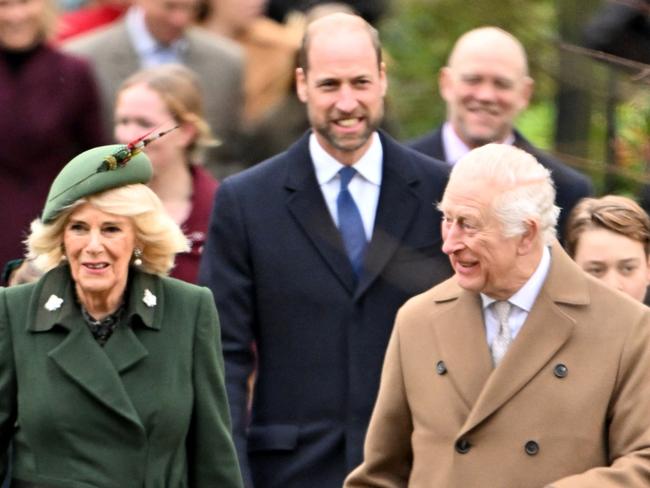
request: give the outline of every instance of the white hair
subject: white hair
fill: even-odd
[[[550,171],[539,163],[531,154],[510,145],[491,143],[472,150],[455,164],[450,176],[449,185],[453,183],[460,185],[465,181],[474,181],[479,180],[494,188],[502,189],[492,202],[492,209],[502,225],[504,237],[511,237],[523,234],[526,230],[526,222],[532,220],[538,221],[540,233],[545,244],[550,244],[556,239],[556,226],[560,209],[555,204],[555,190]]]

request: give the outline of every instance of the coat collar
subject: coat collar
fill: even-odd
[[[309,151],[309,132],[310,130],[284,154],[288,162],[285,184],[288,194],[287,203],[289,210],[342,284],[355,298],[359,298],[377,278],[399,245],[411,222],[421,204],[413,188],[419,183],[419,177],[414,167],[411,154],[383,132],[379,131],[383,152],[383,176],[372,239],[369,244],[362,274],[357,284],[352,267],[346,255],[341,237],[329,213],[316,178]]]
[[[85,324],[76,301],[74,286],[67,264],[52,270],[42,277],[36,285],[31,304],[31,317],[28,321],[28,331],[41,334],[60,334],[62,328],[68,330],[47,354],[69,379],[97,401],[143,429],[143,424],[129,397],[121,377],[130,373],[149,353],[133,328],[139,324],[155,333],[159,330],[163,315],[162,282],[160,278],[131,268],[129,274],[131,280],[128,289],[127,307],[128,327],[117,327],[102,352]]]
[[[522,329],[497,369],[492,368],[484,331],[481,304],[478,294],[461,289],[453,277],[431,291],[433,300],[441,305],[441,312],[432,319],[432,326],[441,350],[441,355],[447,366],[454,385],[468,408],[466,421],[459,435],[464,435],[490,416],[527,384],[552,358],[569,338],[576,323],[575,313],[576,307],[581,308],[590,304],[588,280],[584,273],[562,249],[556,241],[551,247],[551,268],[538,297]]]
[[[27,323],[27,329],[33,332],[43,332],[50,331],[56,324],[70,330],[79,312],[74,285],[68,265],[61,265],[46,273],[37,284],[30,307],[32,314]],[[164,305],[160,299],[162,292],[159,278],[131,267],[129,271],[130,282],[128,287],[127,310],[127,316],[131,325],[136,320],[145,327],[156,330],[160,329],[161,319]]]

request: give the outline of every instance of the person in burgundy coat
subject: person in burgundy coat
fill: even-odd
[[[0,217],[0,227],[4,235],[0,241],[0,266],[9,260],[24,256],[22,241],[29,231],[29,222],[38,217],[50,184],[63,165],[79,152],[104,143],[99,110],[99,99],[94,79],[86,62],[60,52],[48,44],[47,37],[52,28],[54,17],[50,0],[7,0],[0,3],[0,116],[0,198],[3,211]]]

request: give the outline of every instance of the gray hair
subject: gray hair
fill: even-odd
[[[472,150],[455,164],[450,176],[450,186],[453,180],[460,184],[464,181],[479,180],[495,188],[502,189],[492,202],[492,209],[502,225],[504,237],[511,237],[523,234],[526,230],[526,221],[535,220],[539,223],[540,234],[544,243],[548,245],[555,241],[557,220],[560,210],[555,204],[555,190],[550,171],[539,163],[531,154],[510,145],[491,143]]]

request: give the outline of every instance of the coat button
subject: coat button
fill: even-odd
[[[455,447],[456,451],[461,454],[465,454],[469,452],[471,446],[470,442],[466,439],[465,438],[461,438],[456,442]]]
[[[558,378],[565,378],[568,374],[568,369],[565,364],[559,363],[554,368],[554,375]]]
[[[532,456],[536,455],[539,451],[539,446],[537,442],[530,440],[532,441],[528,441],[525,445],[525,451],[528,455]]]
[[[436,370],[437,374],[442,375],[446,374],[447,373],[447,369],[445,364],[444,361],[441,360],[437,362],[436,366]]]

